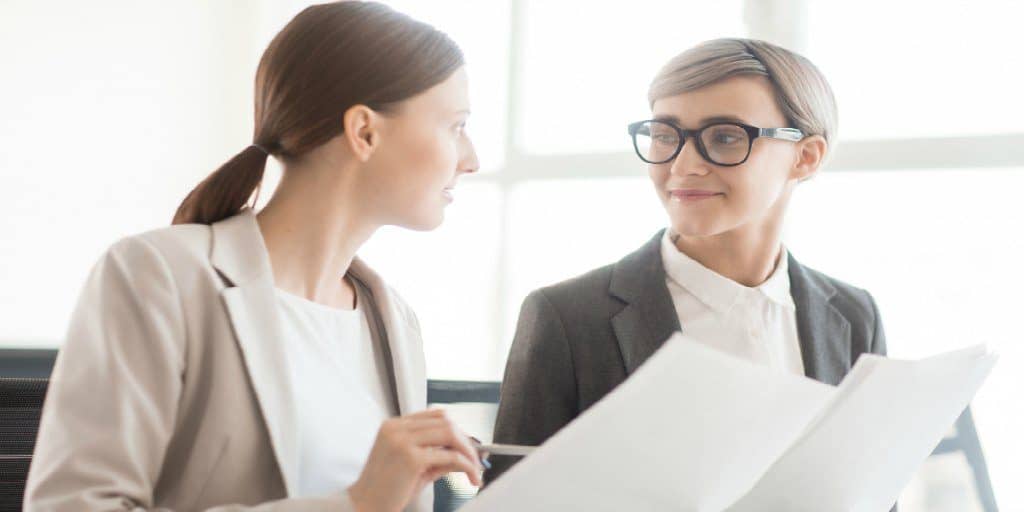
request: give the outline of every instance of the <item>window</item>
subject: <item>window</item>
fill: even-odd
[[[840,106],[840,135],[846,139],[866,139],[982,135],[1021,132],[1018,121],[1024,114],[1024,102],[1020,98],[1024,69],[1011,63],[1019,60],[1019,32],[1024,13],[1024,3],[1005,1],[982,3],[871,0],[864,2],[808,2],[807,37],[807,55],[820,66],[834,87]]]
[[[1021,345],[1017,318],[1024,303],[1018,292],[1024,288],[1024,236],[1024,216],[1018,194],[1024,189],[1024,167],[991,169],[889,170],[826,172],[797,190],[790,210],[787,239],[795,257],[813,267],[871,291],[879,304],[891,356],[917,358],[984,342],[1000,354],[1000,361],[973,401],[972,409],[997,498],[1003,503],[1014,503],[1022,497],[1010,482],[1021,463],[1024,408],[1007,405],[1020,403],[1019,390],[1024,389],[1024,349]],[[934,467],[936,471],[950,471],[951,463]]]
[[[725,36],[744,35],[741,1],[675,1],[639,0],[624,4],[612,2],[577,2],[560,1],[526,1],[522,30],[521,101],[522,123],[517,135],[527,153],[617,152],[623,148],[625,128],[628,123],[645,117],[649,112],[646,93],[648,85],[661,65],[681,50],[703,40]]]
[[[648,116],[647,86],[664,61],[698,41],[727,35],[767,39],[808,55],[831,80],[839,101],[841,145],[826,172],[797,190],[787,227],[786,242],[800,261],[871,291],[881,306],[892,356],[915,357],[985,341],[1003,356],[973,405],[997,498],[1003,509],[1024,509],[1024,491],[1014,480],[1024,454],[1024,420],[1017,395],[1024,386],[1024,355],[1014,321],[1024,303],[1016,294],[1024,285],[1024,207],[1017,197],[1024,188],[1024,100],[1018,34],[1024,6],[1008,0],[979,3],[869,0],[856,3],[772,0],[637,0],[626,4],[556,0],[389,0],[389,4],[448,32],[466,51],[473,114],[469,126],[484,172],[463,179],[443,228],[428,234],[384,228],[361,253],[409,302],[422,321],[430,378],[499,380],[522,300],[532,290],[613,262],[640,246],[667,222],[640,161],[632,154],[626,124]],[[250,142],[253,73],[269,39],[308,2],[304,0],[214,3],[195,0],[165,4],[102,3],[66,7],[58,17],[44,4],[9,2],[0,7],[0,47],[9,48],[0,89],[0,226],[1,342],[4,346],[57,347],[86,273],[106,247],[120,237],[167,224],[177,204],[199,180]],[[924,469],[908,490],[902,511],[937,510],[940,502],[964,511],[963,477],[953,457]],[[40,26],[63,38],[37,37]]]

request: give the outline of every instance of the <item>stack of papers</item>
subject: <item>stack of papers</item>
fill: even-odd
[[[864,354],[838,387],[777,371],[729,356],[677,333],[625,382],[517,464],[460,511],[620,511],[625,510],[724,511],[888,511],[920,464],[926,459],[970,401],[996,362],[983,345],[914,362]]]

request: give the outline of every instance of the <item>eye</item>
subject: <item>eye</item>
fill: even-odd
[[[733,135],[726,133],[716,133],[713,141],[717,144],[732,144],[738,142],[739,138]]]
[[[703,138],[706,144],[723,147],[745,144],[747,140],[747,134],[742,130],[733,126],[712,126],[704,133]]]
[[[650,130],[650,137],[653,142],[660,144],[666,144],[670,145],[678,143],[678,134],[672,130],[662,127],[657,127],[654,129]]]

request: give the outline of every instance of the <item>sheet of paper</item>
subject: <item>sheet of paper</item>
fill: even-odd
[[[888,510],[918,467],[929,455],[977,391],[995,363],[995,355],[987,354],[984,347],[976,347],[919,361],[899,361],[868,355],[862,356],[851,375],[859,374],[861,378],[844,380],[833,403],[826,407],[824,415],[771,467],[753,489],[728,510],[732,512],[762,511],[766,510],[875,512]]]
[[[750,489],[774,460],[787,449],[836,393],[835,388],[803,377],[781,373],[728,356],[677,334],[619,387],[510,470],[460,511],[583,511],[666,510],[719,511]]]

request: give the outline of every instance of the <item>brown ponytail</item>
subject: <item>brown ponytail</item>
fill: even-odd
[[[187,195],[175,213],[172,224],[194,223],[211,224],[238,213],[250,198],[262,180],[268,155],[262,148],[256,145],[250,145],[203,180]]]
[[[444,81],[464,63],[462,52],[448,36],[430,26],[375,2],[341,1],[307,7],[277,34],[263,54],[256,74],[255,89],[255,143],[236,155],[197,185],[182,202],[174,216],[172,224],[193,223],[211,224],[237,214],[248,202],[261,183],[268,154],[287,160],[296,159],[342,133],[341,120],[345,112],[355,104],[386,112],[397,103],[416,95]]]

